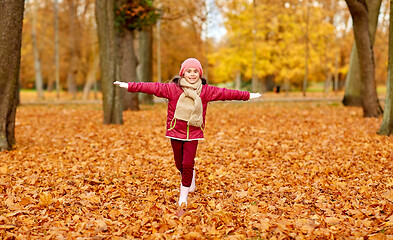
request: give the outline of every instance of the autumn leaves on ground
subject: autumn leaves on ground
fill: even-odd
[[[189,196],[188,209],[182,217],[176,216],[180,177],[174,165],[169,140],[165,138],[166,107],[164,103],[144,107],[140,112],[125,111],[123,125],[103,125],[101,105],[25,106],[18,107],[16,129],[17,143],[16,150],[0,153],[0,238],[33,239],[123,239],[134,238],[226,239],[335,238],[356,238],[383,239],[393,234],[393,164],[391,152],[393,145],[392,138],[376,135],[381,119],[363,118],[361,108],[346,108],[339,104],[319,103],[282,103],[251,102],[247,103],[214,103],[209,106],[204,141],[200,143],[196,162],[197,180],[197,191]]]

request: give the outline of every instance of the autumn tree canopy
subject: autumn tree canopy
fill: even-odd
[[[191,56],[200,59],[203,66],[208,68],[208,78],[211,83],[233,82],[237,72],[240,71],[243,82],[249,82],[252,74],[253,34],[253,8],[252,1],[241,0],[215,1],[216,13],[221,13],[219,18],[222,23],[212,22],[212,11],[207,6],[204,0],[193,1],[189,0],[157,0],[152,3],[160,10],[160,45],[161,75],[164,82],[170,79],[178,72],[179,64],[186,58]],[[276,84],[283,85],[286,81],[293,87],[301,87],[304,73],[306,14],[307,8],[302,0],[278,1],[256,0],[256,55],[255,74],[262,83],[272,78]],[[309,33],[310,55],[308,76],[310,83],[324,82],[329,76],[337,74],[340,86],[344,85],[345,77],[348,71],[350,52],[354,40],[350,18],[350,14],[344,1],[327,1],[317,0],[310,5]],[[74,34],[77,38],[74,53],[70,50],[71,37],[70,4],[66,1],[59,2],[60,58],[60,82],[63,89],[68,89],[67,77],[71,62],[71,56],[78,58],[75,78],[76,84],[80,89],[85,84],[89,70],[94,66],[91,59],[97,54],[98,49],[90,47],[97,43],[96,26],[94,14],[95,4],[92,0],[74,2],[77,13],[74,17]],[[38,0],[36,27],[37,42],[42,68],[44,87],[52,89],[54,78],[54,50],[53,5],[52,1]],[[388,0],[382,1],[380,19],[374,43],[376,84],[384,84],[387,76],[386,65],[387,67]],[[23,34],[21,73],[21,88],[34,88],[35,77],[33,44],[31,35],[32,27],[32,4],[27,6]],[[153,80],[157,81],[157,29],[154,24],[153,55]],[[227,32],[219,39],[212,37],[220,24]],[[100,76],[96,73],[97,86],[100,90]],[[120,15],[124,15],[128,8],[118,9]],[[123,24],[132,19],[122,18]],[[142,11],[137,13],[146,16],[150,15]]]

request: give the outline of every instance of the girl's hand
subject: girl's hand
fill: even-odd
[[[255,99],[260,97],[263,96],[259,93],[250,93],[250,97],[249,100]]]
[[[114,84],[117,85],[122,88],[128,88],[128,83],[125,82],[115,81]]]

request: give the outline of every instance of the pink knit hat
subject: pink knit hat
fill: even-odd
[[[181,68],[178,75],[183,76],[184,72],[189,68],[194,68],[198,70],[201,77],[203,74],[203,70],[201,64],[197,59],[193,58],[188,58],[181,64]]]

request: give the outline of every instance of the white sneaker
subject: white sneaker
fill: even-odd
[[[187,201],[188,195],[190,188],[191,187],[186,187],[182,185],[181,184],[180,190],[179,203],[178,201],[179,206],[182,206],[183,202],[186,206],[187,205]]]
[[[193,170],[193,174],[192,181],[189,192],[191,192],[191,193],[195,191],[196,187],[195,178],[196,178],[196,174],[195,170]]]

